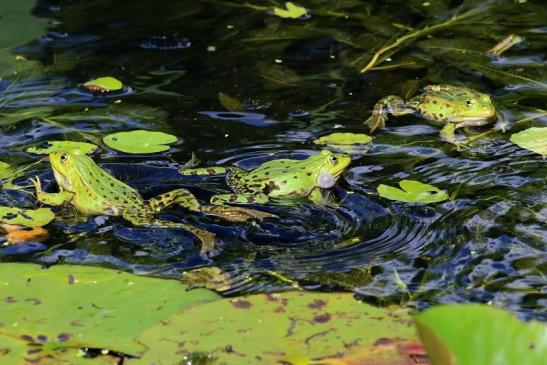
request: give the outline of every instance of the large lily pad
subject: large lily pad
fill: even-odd
[[[443,201],[448,199],[448,194],[444,191],[437,188],[431,185],[412,180],[403,180],[399,182],[401,189],[382,184],[380,184],[377,188],[379,195],[387,199],[405,202],[430,203]]]
[[[334,133],[321,137],[313,142],[316,144],[343,145],[347,145],[364,144],[368,143],[372,141],[372,137],[365,134],[347,133]]]
[[[392,341],[402,343],[417,342],[408,314],[402,310],[389,310],[378,308],[356,301],[351,293],[329,293],[289,292],[276,294],[262,294],[223,300],[209,303],[183,311],[144,331],[137,341],[146,345],[149,350],[142,353],[142,359],[129,359],[127,365],[157,363],[157,359],[178,359],[178,364],[185,354],[196,352],[210,353],[220,364],[278,364],[282,363],[307,364],[321,358],[321,363],[334,363],[345,356],[356,357],[362,360],[383,345]],[[392,362],[377,362],[381,364],[406,364],[405,355],[400,353],[400,346],[393,346],[386,355]]]
[[[291,2],[287,2],[285,5],[285,9],[276,7],[274,7],[273,12],[273,14],[277,16],[282,18],[297,19],[307,15],[307,11],[306,8],[297,5]]]
[[[523,148],[540,154],[545,157],[547,154],[547,127],[533,127],[512,135],[511,134],[510,140],[514,143]]]
[[[52,152],[57,151],[68,152],[72,150],[77,149],[87,154],[93,153],[97,150],[98,146],[90,143],[85,142],[71,141],[48,141],[46,147],[30,147],[26,149],[27,152],[35,154],[48,154]]]
[[[40,356],[47,352],[62,348],[88,348],[111,349],[128,354],[134,354],[144,351],[144,348],[133,340],[141,331],[177,311],[209,301],[218,299],[218,294],[199,288],[186,293],[185,287],[176,281],[141,277],[117,271],[97,268],[59,265],[44,269],[37,265],[23,264],[0,264],[0,280],[2,307],[0,314],[0,336],[8,336],[25,340],[29,349],[37,350],[35,356]],[[0,352],[0,363],[5,364]]]
[[[103,142],[108,146],[116,150],[128,153],[138,154],[141,153],[153,153],[166,151],[170,148],[169,144],[175,143],[178,139],[174,136],[163,132],[156,131],[140,130],[136,130],[134,131],[113,133],[104,137]]]
[[[43,226],[51,222],[55,217],[55,215],[50,208],[40,208],[35,210],[31,209],[25,209],[14,207],[8,207],[0,206],[0,222],[15,225],[20,225],[28,227],[34,227]]]
[[[507,311],[483,305],[472,304],[468,305],[449,305],[432,308],[419,315],[415,319],[416,326],[432,361],[432,365],[513,365],[517,364],[536,365],[544,365],[547,358],[547,326],[538,322],[523,323]]]

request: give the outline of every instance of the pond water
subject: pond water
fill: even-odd
[[[144,128],[175,134],[179,141],[167,152],[149,155],[128,155],[103,146],[93,157],[102,167],[140,191],[145,198],[179,187],[186,187],[205,203],[211,195],[231,192],[223,176],[179,176],[177,168],[197,154],[203,165],[234,165],[248,170],[276,158],[302,159],[324,148],[312,141],[333,132],[369,133],[363,124],[378,99],[391,94],[410,98],[428,84],[450,84],[473,88],[489,94],[509,125],[506,133],[486,127],[479,130],[483,135],[461,150],[439,139],[439,128],[410,115],[391,119],[386,127],[376,132],[370,149],[353,149],[351,165],[331,191],[331,204],[320,206],[303,201],[252,206],[281,217],[251,224],[235,224],[173,208],[160,215],[162,219],[189,222],[215,233],[221,246],[210,259],[199,255],[199,244],[192,235],[181,230],[136,227],[121,219],[102,217],[74,220],[68,214],[47,226],[49,238],[1,249],[1,262],[26,261],[46,264],[67,263],[105,266],[161,277],[179,277],[184,270],[215,265],[229,273],[235,282],[226,295],[287,290],[293,281],[312,290],[351,290],[366,301],[385,305],[403,303],[422,308],[438,303],[483,302],[510,309],[523,318],[547,319],[545,290],[547,197],[545,193],[546,164],[542,156],[521,148],[509,141],[510,134],[534,126],[546,126],[547,75],[545,57],[547,41],[547,10],[544,1],[359,1],[355,0],[305,1],[311,15],[300,19],[283,19],[270,13],[276,2],[180,1],[151,2],[142,0],[44,1],[2,0],[0,7],[0,159],[22,170],[15,182],[22,190],[2,189],[0,199],[2,206],[38,207],[28,178],[38,175],[50,191],[57,189],[48,163],[24,149],[52,140],[99,141],[110,132]],[[382,199],[375,190],[379,184],[396,186],[401,179],[419,180],[448,191],[453,199],[441,203],[415,204]],[[405,34],[472,10],[471,14],[455,24],[424,35],[392,50],[378,66],[363,74],[359,73],[377,50]],[[126,84],[125,92],[96,96],[81,89],[80,84],[99,76],[114,76]],[[525,39],[495,59],[484,53],[511,33]]]

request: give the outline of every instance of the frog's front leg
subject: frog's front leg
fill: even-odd
[[[461,150],[461,149],[464,145],[464,143],[460,142],[457,138],[455,132],[457,125],[453,123],[448,123],[441,129],[440,134],[441,139],[445,141],[455,145],[457,148],[457,150]]]
[[[326,205],[328,201],[323,195],[322,190],[318,188],[314,188],[310,193],[307,198],[315,204],[322,205]]]
[[[266,204],[269,200],[268,195],[261,193],[257,193],[253,194],[221,194],[213,196],[210,201],[213,204],[221,205],[226,203],[241,204]]]
[[[367,120],[364,124],[368,126],[372,134],[376,129],[384,127],[389,115],[399,116],[413,113],[415,111],[412,109],[407,107],[403,99],[397,96],[390,95],[378,101],[375,105],[371,116]]]
[[[36,198],[42,203],[49,205],[55,206],[59,206],[64,203],[69,202],[73,199],[74,195],[73,193],[66,191],[62,191],[58,193],[47,193],[42,191],[41,182],[37,176],[35,179],[31,179],[36,191]]]

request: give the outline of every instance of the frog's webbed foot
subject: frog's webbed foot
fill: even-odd
[[[509,129],[509,123],[507,119],[504,114],[498,112],[496,115],[497,121],[493,129],[500,130],[504,133]]]
[[[396,116],[408,114],[413,112],[413,110],[408,109],[403,99],[397,96],[389,95],[376,103],[373,110],[372,115],[364,123],[369,129],[372,134],[376,129],[384,127],[388,118],[388,113]]]
[[[150,199],[147,203],[150,208],[152,212],[157,213],[161,211],[174,204],[179,204],[184,207],[191,211],[195,212],[199,212],[201,209],[200,204],[192,193],[186,189],[181,188],[162,194]]]
[[[377,129],[385,127],[386,123],[388,119],[386,115],[382,113],[383,114],[375,114],[373,113],[364,123],[369,129],[371,134],[372,133]]]
[[[38,201],[45,204],[55,206],[59,206],[66,202],[68,202],[72,199],[73,195],[72,193],[66,191],[62,191],[58,193],[47,193],[42,190],[41,182],[37,175],[35,178],[31,178],[31,182],[32,182],[35,188],[35,194]]]
[[[202,212],[208,215],[216,216],[227,220],[233,222],[244,222],[253,219],[257,219],[261,220],[267,218],[280,218],[273,214],[258,210],[240,207],[227,206],[219,205],[213,205],[209,206],[202,206]]]

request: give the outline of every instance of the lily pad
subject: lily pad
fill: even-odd
[[[103,138],[103,142],[108,146],[116,150],[123,152],[136,154],[143,153],[153,153],[166,151],[171,147],[167,146],[177,141],[177,137],[163,132],[143,130],[134,130],[136,131],[114,133],[106,136]]]
[[[297,19],[302,17],[303,16],[307,15],[307,12],[306,8],[297,5],[291,2],[287,2],[285,5],[285,9],[280,8],[276,7],[273,8],[273,14],[279,17],[284,18]]]
[[[314,142],[315,144],[338,145],[347,145],[364,144],[368,143],[372,141],[372,137],[365,134],[347,133],[333,133],[328,135],[327,135],[315,140]]]
[[[417,181],[411,180],[403,180],[399,182],[401,189],[381,184],[377,188],[379,195],[387,199],[405,202],[430,203],[443,201],[448,199],[448,195],[445,191],[441,190],[434,186]]]
[[[25,209],[14,207],[6,207],[0,206],[0,222],[15,225],[20,225],[28,227],[34,227],[43,226],[51,222],[55,217],[55,215],[50,208],[40,208],[35,210],[31,209]]]
[[[90,143],[85,142],[69,141],[47,141],[47,147],[30,147],[26,149],[27,152],[35,154],[48,154],[52,152],[57,151],[68,152],[72,150],[77,149],[87,154],[94,153],[98,148],[98,146]]]
[[[547,154],[547,127],[533,127],[512,135],[511,134],[510,140],[514,143],[523,148],[540,154],[545,157]]]
[[[196,352],[211,353],[219,364],[303,364],[314,363],[313,359],[320,359],[324,364],[347,363],[340,360],[345,356],[362,360],[374,358],[371,354],[383,347],[389,354],[390,362],[373,362],[377,364],[394,365],[409,363],[400,351],[404,344],[418,342],[407,311],[399,309],[390,310],[375,307],[356,301],[351,293],[314,293],[301,291],[273,294],[263,294],[225,299],[209,303],[180,312],[145,330],[135,341],[145,344],[149,350],[142,353],[141,359],[128,359],[127,365],[135,365],[157,363],[157,359],[168,358]],[[392,347],[382,345],[392,343]],[[369,363],[364,361],[354,363]]]
[[[57,353],[67,348],[91,348],[115,350],[125,354],[136,354],[146,350],[144,346],[132,340],[144,329],[183,309],[219,298],[218,294],[202,289],[185,291],[185,286],[174,280],[169,280],[141,277],[113,270],[89,267],[58,265],[45,269],[37,265],[4,263],[0,265],[0,286],[2,290],[2,311],[0,311],[0,341],[5,336],[25,341],[26,357],[29,363],[34,363],[39,358],[53,353],[57,356],[63,356]],[[0,363],[5,364],[2,360],[3,352],[0,350]],[[61,364],[52,360],[51,364]]]
[[[100,77],[89,81],[83,84],[83,88],[90,91],[95,92],[105,92],[118,91],[123,89],[123,83],[117,79],[112,77]]]
[[[547,328],[544,324],[533,321],[524,323],[508,312],[484,305],[474,304],[448,305],[436,307],[419,314],[415,319],[416,326],[429,355],[433,365],[512,365],[516,364],[539,365],[545,364],[547,356]]]

